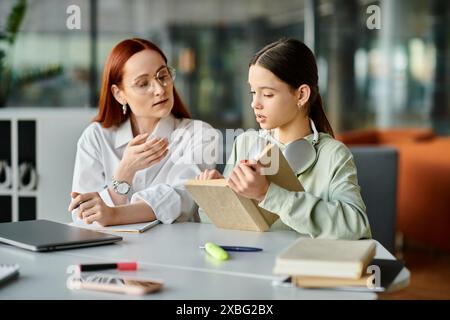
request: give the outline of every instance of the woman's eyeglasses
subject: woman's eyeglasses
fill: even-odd
[[[137,82],[130,86],[136,93],[141,94],[146,94],[147,92],[154,91],[153,81],[151,80],[155,79],[162,87],[166,87],[174,81],[176,76],[176,71],[173,67],[166,66],[157,72],[154,76],[150,77],[144,77],[138,80]]]

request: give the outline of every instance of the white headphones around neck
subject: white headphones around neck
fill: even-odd
[[[319,142],[319,133],[316,128],[314,122],[310,118],[310,124],[313,131],[313,139],[310,143],[307,139],[303,138],[293,141],[287,145],[283,153],[283,154],[291,167],[295,173],[299,173],[303,172],[309,168],[316,160],[317,153],[315,147]]]
[[[311,142],[304,138],[299,139],[291,142],[285,147],[283,154],[286,159],[294,172],[298,174],[299,173],[303,172],[311,166],[315,162],[317,154],[315,146],[319,143],[320,136],[312,119],[310,119],[310,123],[313,134],[313,138]],[[268,141],[261,136],[254,144],[250,150],[248,157],[250,159],[255,159],[258,154],[260,154],[264,147],[267,145]],[[274,138],[271,133],[268,134],[273,138]]]
[[[312,142],[313,146],[317,145],[319,142],[319,133],[316,128],[316,127],[312,119],[310,119],[310,124],[313,131],[313,138]]]

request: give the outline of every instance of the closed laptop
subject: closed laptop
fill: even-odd
[[[122,240],[122,237],[85,229],[74,227],[68,225],[47,220],[34,220],[30,221],[25,221],[5,223],[0,223],[0,242],[8,244],[32,251],[48,251],[59,250],[83,247],[107,244],[113,243]]]

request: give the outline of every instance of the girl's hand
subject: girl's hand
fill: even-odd
[[[112,225],[116,224],[116,214],[114,208],[107,206],[97,192],[91,193],[80,194],[75,192],[71,192],[72,200],[69,206],[68,211],[70,212],[78,207],[78,218],[82,219],[86,224],[91,224],[95,221],[102,226]]]
[[[168,153],[168,138],[154,138],[149,141],[146,141],[149,134],[145,133],[137,136],[129,142],[125,150],[121,161],[115,173],[114,178],[118,180],[125,181],[131,184],[134,176],[137,171],[147,168],[161,161]]]
[[[259,162],[242,162],[235,167],[228,180],[228,184],[233,191],[240,195],[250,199],[254,199],[260,202],[265,198],[268,189],[270,184],[266,177],[266,176],[260,174],[262,166]]]
[[[209,170],[207,169],[195,178],[197,180],[207,180],[218,179],[222,179],[224,178],[221,173],[214,169],[215,170]]]

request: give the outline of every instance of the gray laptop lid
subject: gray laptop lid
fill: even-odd
[[[106,244],[116,242],[122,240],[122,237],[117,236],[70,226],[64,224],[46,220],[34,220],[30,221],[25,221],[6,223],[0,223],[0,242],[5,243],[34,251],[48,251]]]

